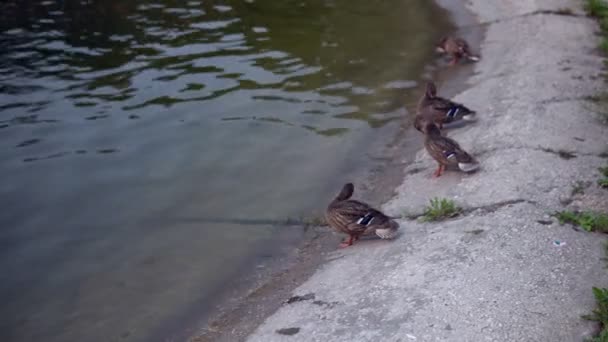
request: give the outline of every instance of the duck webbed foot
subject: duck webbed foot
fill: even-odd
[[[351,246],[354,242],[354,241],[358,239],[358,238],[352,235],[350,235],[348,239],[348,240],[343,241],[339,246],[341,248],[345,248]]]

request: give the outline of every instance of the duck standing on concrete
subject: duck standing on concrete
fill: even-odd
[[[427,83],[425,93],[419,101],[417,107],[417,114],[415,119],[414,126],[420,131],[422,131],[422,122],[432,122],[439,126],[440,130],[443,128],[443,124],[461,120],[472,120],[476,112],[459,103],[437,96],[437,92],[435,84],[431,81]]]
[[[425,137],[424,145],[427,151],[439,164],[438,168],[434,174],[435,177],[439,177],[447,166],[457,166],[461,171],[468,172],[473,172],[479,168],[479,164],[472,156],[462,149],[456,141],[450,138],[442,136],[439,128],[433,122],[423,122],[421,127]]]
[[[436,49],[439,53],[443,53],[451,55],[452,59],[449,65],[456,65],[461,58],[466,58],[472,61],[479,61],[480,57],[472,53],[468,44],[465,40],[457,37],[446,36],[441,39],[437,45]]]
[[[398,223],[378,210],[365,203],[350,199],[354,191],[354,185],[351,183],[346,183],[343,187],[339,194],[328,206],[326,212],[326,219],[329,225],[338,231],[349,235],[349,239],[340,244],[340,247],[347,247],[352,245],[360,236],[374,234],[383,239],[393,239],[397,236]]]

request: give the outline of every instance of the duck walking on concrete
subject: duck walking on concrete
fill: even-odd
[[[468,172],[473,172],[479,168],[479,164],[470,154],[463,150],[457,142],[450,138],[442,136],[439,128],[433,122],[424,122],[422,126],[425,137],[424,145],[427,151],[438,163],[438,168],[434,174],[435,177],[440,177],[447,166],[457,166],[461,171]]]
[[[443,53],[451,55],[452,59],[449,65],[456,65],[461,58],[465,58],[471,61],[479,61],[480,57],[472,53],[468,44],[464,39],[456,37],[448,36],[444,36],[439,42],[436,47],[436,49],[439,53]]]
[[[350,199],[354,191],[354,185],[350,183],[345,184],[340,192],[328,206],[326,212],[326,220],[330,226],[340,232],[347,234],[350,238],[340,244],[340,247],[347,247],[352,245],[360,236],[374,234],[383,239],[392,239],[396,237],[399,224],[395,221],[380,211],[363,202]]]
[[[439,126],[440,130],[443,128],[443,124],[463,120],[473,120],[476,112],[459,103],[437,96],[437,91],[434,82],[430,81],[427,83],[425,93],[419,101],[417,107],[417,112],[414,124],[419,131],[422,131],[422,122],[432,122]]]

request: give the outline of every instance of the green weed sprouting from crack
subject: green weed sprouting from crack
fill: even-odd
[[[602,326],[602,330],[599,336],[586,340],[589,342],[608,342],[608,288],[601,288],[593,287],[592,291],[595,298],[597,307],[593,310],[591,314],[587,315],[583,315],[582,318],[587,320],[599,322]]]
[[[599,18],[604,18],[608,16],[608,3],[607,3],[603,0],[586,0],[586,2],[584,6],[586,12],[591,16]]]
[[[601,40],[600,45],[599,44],[600,49],[606,53],[607,51],[608,53],[608,39],[607,37],[603,37]]]
[[[605,255],[603,259],[606,263],[605,268],[608,268],[608,242],[607,240],[604,244],[604,255]]]
[[[585,342],[608,342],[608,329],[603,329],[599,336],[585,340]]]
[[[588,211],[583,212],[563,211],[558,211],[553,215],[559,220],[560,224],[569,223],[580,227],[586,231],[590,232],[595,231],[604,233],[608,233],[608,215],[603,213],[599,213]]]
[[[601,30],[600,35],[601,37],[599,47],[602,52],[606,55],[608,55],[608,2],[605,0],[584,0],[584,8],[589,16],[596,18]],[[608,112],[606,109],[607,98],[608,94],[604,93],[597,96],[590,97],[591,101],[595,102],[600,106],[593,109],[589,109],[597,114],[599,121],[605,124],[608,124]],[[604,64],[608,66],[608,61],[604,59]],[[608,180],[602,184],[608,185]]]
[[[598,336],[586,340],[586,342],[608,342],[608,289],[604,288],[597,288],[593,287],[593,293],[597,303],[597,307],[593,310],[591,314],[582,316],[583,319],[599,322],[601,326],[601,330]],[[602,259],[608,263],[608,241],[604,243],[604,247],[605,257]],[[608,264],[604,267],[608,268]]]
[[[608,188],[608,166],[604,167],[599,168],[602,178],[601,177],[598,181],[598,185],[603,188]]]
[[[421,218],[421,222],[438,221],[443,219],[450,218],[456,216],[460,213],[462,209],[457,206],[453,200],[442,198],[438,198],[436,197],[430,200],[430,204],[426,207],[424,213]]]

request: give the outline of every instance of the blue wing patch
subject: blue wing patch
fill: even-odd
[[[362,217],[357,221],[357,223],[363,225],[367,225],[371,224],[371,223],[374,219],[374,217],[372,213],[369,213]]]
[[[454,152],[444,151],[444,155],[447,159],[451,159],[451,158],[455,157],[456,153]]]
[[[447,113],[446,116],[449,118],[454,118],[457,114],[459,112],[460,108],[459,106],[455,106],[451,108],[450,108]]]

